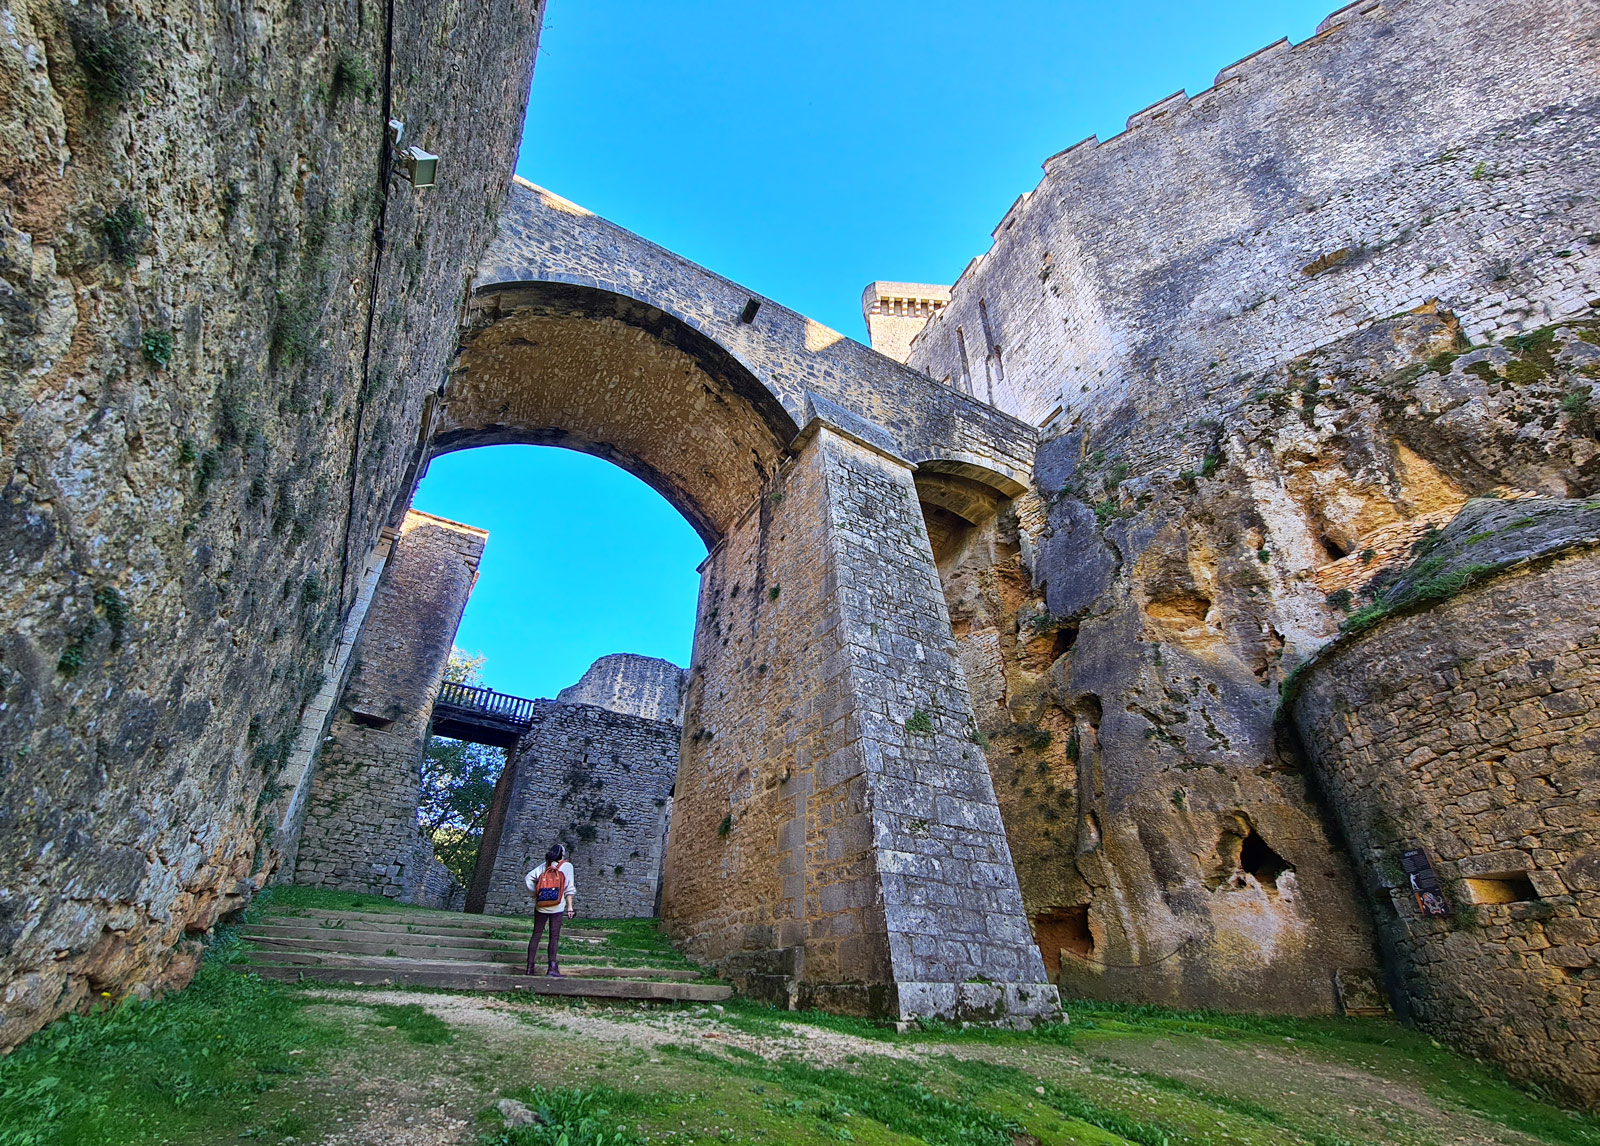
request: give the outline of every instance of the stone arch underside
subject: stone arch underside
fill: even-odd
[[[689,520],[709,546],[715,544],[771,480],[798,428],[783,406],[750,372],[710,339],[656,308],[615,293],[565,284],[523,282],[481,287],[458,362],[448,385],[433,453],[504,442],[562,446],[603,457],[650,484]]]

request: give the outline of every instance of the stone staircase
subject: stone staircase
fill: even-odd
[[[618,928],[601,923],[568,925],[561,936],[562,979],[522,974],[532,920],[419,909],[367,911],[299,907],[269,908],[240,931],[245,946],[237,968],[274,980],[315,981],[371,986],[416,986],[484,991],[525,991],[537,995],[635,1000],[717,1001],[731,996],[732,988],[715,982],[659,943],[639,944]]]

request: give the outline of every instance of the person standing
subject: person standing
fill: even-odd
[[[574,875],[572,865],[566,860],[563,846],[557,843],[547,851],[545,861],[526,874],[524,883],[535,898],[536,921],[527,952],[526,973],[533,976],[537,948],[547,924],[549,928],[547,976],[562,977],[558,964],[557,950],[563,920],[574,916]]]

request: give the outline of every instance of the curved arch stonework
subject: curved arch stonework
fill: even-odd
[[[760,998],[898,1017],[1024,1018],[1055,1014],[1059,1003],[1030,932],[986,760],[970,737],[975,721],[924,519],[919,483],[938,501],[991,506],[1025,488],[1035,446],[1033,429],[519,180],[511,190],[497,240],[480,266],[456,363],[435,402],[427,455],[495,443],[553,444],[605,457],[651,484],[693,524],[707,544],[693,657],[685,690],[678,776],[663,874],[662,916],[673,935]]]

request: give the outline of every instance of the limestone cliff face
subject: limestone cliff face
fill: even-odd
[[[1434,312],[1395,318],[1277,369],[1239,380],[1234,401],[1177,410],[1165,421],[1113,417],[1101,431],[1065,433],[1041,447],[1038,497],[1027,497],[946,549],[940,565],[1031,919],[1065,992],[1253,1008],[1324,1011],[1336,1005],[1334,972],[1367,972],[1375,965],[1368,912],[1293,749],[1275,728],[1280,683],[1383,585],[1391,566],[1410,562],[1413,541],[1449,521],[1469,496],[1592,495],[1600,486],[1592,384],[1600,371],[1600,323],[1577,319],[1463,353],[1454,318]]]
[[[913,344],[908,363],[1041,426],[1034,491],[977,528],[946,530],[937,550],[1031,919],[1065,992],[1249,1008],[1328,1010],[1375,965],[1369,912],[1303,764],[1275,732],[1281,682],[1381,591],[1385,578],[1472,496],[1586,497],[1600,480],[1594,425],[1600,227],[1587,157],[1600,133],[1591,13],[1553,0],[1395,0],[1338,9],[1303,43],[1278,42],[1220,71],[1212,88],[1136,111],[1115,138],[1086,140],[1046,160],[1041,183],[1019,198]]]
[[[451,357],[465,275],[485,246],[514,156],[540,19],[530,0],[446,1],[407,9],[360,3],[73,5],[12,0],[0,42],[0,491],[0,786],[0,1047],[95,997],[145,993],[188,979],[197,935],[266,880],[276,860],[263,826],[302,708],[360,580],[360,564],[408,483],[415,431]],[[405,120],[405,138],[443,156],[438,187],[420,191],[386,172],[385,118]]]

